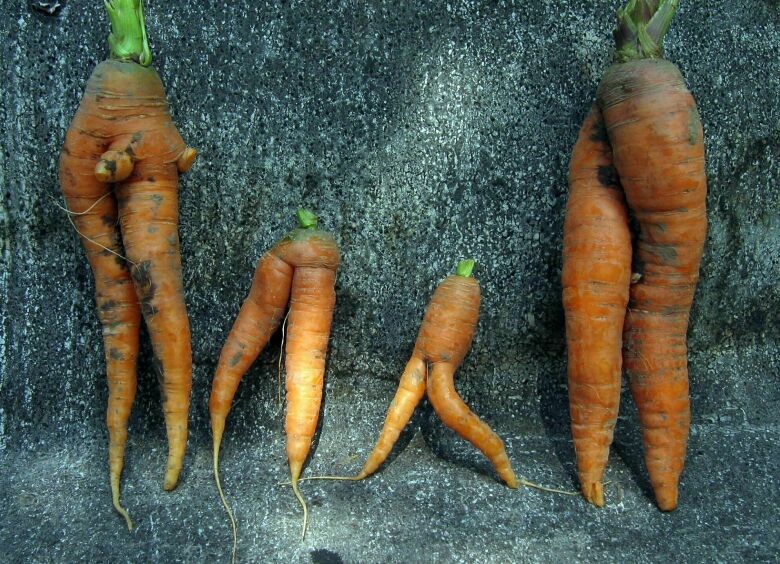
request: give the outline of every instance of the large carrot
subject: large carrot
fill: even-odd
[[[197,151],[186,146],[171,120],[161,80],[149,66],[151,59],[144,23],[141,0],[113,0],[106,3],[112,26],[110,59],[99,64],[89,78],[83,98],[66,135],[60,157],[60,184],[75,226],[81,237],[94,275],[98,314],[102,325],[109,391],[108,411],[110,479],[114,506],[132,528],[132,521],[120,504],[119,491],[127,433],[127,423],[136,388],[136,364],[140,318],[143,313],[152,341],[156,368],[161,383],[169,446],[164,488],[171,491],[177,484],[186,446],[191,374],[190,332],[183,296],[177,227],[178,218],[177,189],[178,173],[189,170]]]
[[[627,304],[631,271],[631,241],[625,199],[612,162],[612,154],[600,110],[594,105],[583,123],[571,158],[569,174],[569,193],[565,217],[562,279],[568,356],[568,388],[572,429],[582,495],[590,502],[600,507],[604,505],[603,480],[619,408],[622,359],[621,351],[623,323]]]
[[[315,433],[319,416],[330,328],[335,304],[335,278],[341,254],[332,235],[317,228],[317,218],[311,211],[300,209],[297,213],[300,225],[265,254],[258,263],[250,292],[243,304],[222,350],[212,386],[209,407],[213,437],[213,462],[215,478],[221,499],[230,517],[233,530],[233,555],[235,559],[236,537],[235,519],[223,493],[219,477],[218,457],[227,417],[239,382],[277,328],[289,303],[285,359],[287,406],[285,426],[288,459],[294,491],[304,510],[303,533],[306,529],[307,509],[298,488],[298,482]]]
[[[613,151],[614,163],[625,192],[627,203],[640,228],[633,262],[638,283],[632,284],[624,331],[624,365],[641,421],[647,468],[659,508],[668,511],[677,507],[679,480],[684,464],[690,420],[686,336],[689,314],[698,278],[707,226],[705,199],[707,188],[703,131],[695,102],[676,66],[662,58],[662,42],[680,0],[631,0],[618,14],[615,63],[607,69],[598,88],[597,97]]]

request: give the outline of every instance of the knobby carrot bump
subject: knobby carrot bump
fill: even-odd
[[[226,420],[239,382],[282,321],[289,301],[285,358],[287,409],[285,424],[288,458],[294,491],[304,510],[303,534],[305,534],[308,511],[298,488],[298,482],[316,430],[321,402],[326,358],[332,318],[335,306],[335,280],[341,254],[332,235],[317,228],[317,218],[311,211],[300,209],[297,214],[300,226],[280,241],[259,260],[249,294],[243,304],[222,350],[212,386],[209,407],[213,437],[213,461],[215,477],[221,498],[230,517],[233,530],[235,559],[236,535],[235,519],[225,498],[219,478],[218,458]]]
[[[99,64],[89,78],[83,98],[69,128],[60,154],[60,185],[75,227],[80,235],[94,275],[97,307],[102,328],[109,391],[108,412],[110,481],[114,506],[132,529],[132,521],[120,502],[120,477],[123,468],[128,419],[136,390],[136,367],[141,316],[145,320],[154,347],[155,365],[161,385],[169,445],[164,487],[167,491],[176,487],[186,448],[191,377],[190,330],[184,302],[179,251],[177,186],[179,173],[190,167],[197,151],[185,145],[172,121],[160,77],[148,66],[152,60],[144,25],[143,6],[141,0],[113,0],[105,3],[111,22],[111,58]]]

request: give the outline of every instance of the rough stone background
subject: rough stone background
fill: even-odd
[[[292,211],[301,203],[315,208],[344,248],[322,426],[307,474],[354,472],[374,441],[433,288],[462,257],[475,256],[484,297],[479,333],[457,379],[465,400],[504,438],[518,474],[541,483],[575,488],[573,452],[568,433],[563,316],[560,301],[561,234],[569,152],[611,54],[611,29],[617,1],[390,2],[148,1],[146,18],[155,60],[183,137],[202,152],[195,166],[181,181],[181,240],[195,364],[189,449],[181,485],[172,495],[161,492],[165,455],[164,425],[147,343],[141,363],[123,482],[123,498],[139,528],[130,535],[111,507],[107,481],[104,364],[90,272],[79,242],[61,209],[56,166],[59,147],[93,66],[107,54],[108,23],[101,2],[71,1],[53,18],[33,11],[24,0],[2,0],[0,267],[0,558],[3,562],[228,561],[231,534],[211,478],[207,396],[218,354],[262,252],[293,225]],[[303,486],[312,514],[307,540],[299,541],[300,510],[289,489],[275,485],[287,475],[275,365],[281,341],[276,337],[244,380],[230,419],[222,455],[223,480],[239,521],[239,561],[274,562],[736,561],[771,561],[779,558],[780,320],[780,9],[776,0],[684,2],[666,41],[667,57],[679,65],[698,101],[707,139],[710,231],[689,334],[693,427],[678,511],[663,515],[654,507],[645,473],[636,414],[626,393],[609,469],[608,506],[600,511],[575,498],[502,487],[478,453],[444,429],[424,404],[386,469],[365,483],[311,483]]]

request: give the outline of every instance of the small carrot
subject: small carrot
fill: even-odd
[[[591,503],[599,507],[604,505],[603,480],[618,413],[620,398],[622,359],[621,351],[623,323],[627,304],[631,271],[631,242],[625,198],[613,164],[612,153],[600,110],[594,105],[582,125],[571,159],[569,174],[569,193],[565,217],[562,279],[568,358],[568,388],[572,431],[582,494]]]
[[[160,78],[149,66],[151,60],[141,0],[110,0],[105,3],[111,22],[111,58],[99,64],[89,78],[83,98],[67,132],[59,161],[60,183],[74,225],[81,237],[94,275],[98,313],[102,326],[109,394],[108,411],[110,481],[114,506],[132,529],[132,521],[120,502],[120,482],[127,436],[127,423],[136,389],[136,365],[141,315],[147,323],[155,355],[155,364],[161,383],[169,446],[164,488],[171,491],[177,484],[186,446],[191,372],[190,334],[183,294],[179,251],[177,190],[178,174],[189,169],[197,153],[183,142],[171,118]]]
[[[499,476],[509,487],[515,488],[519,485],[501,439],[469,409],[454,388],[454,374],[470,348],[477,325],[481,298],[479,283],[471,276],[474,260],[464,260],[459,263],[455,274],[446,278],[435,290],[424,316],[412,356],[402,377],[398,392],[388,412],[384,426],[376,445],[357,477],[364,478],[376,471],[386,459],[399,435],[408,422],[416,406],[426,391],[433,408],[444,424],[477,448],[491,461]],[[427,365],[432,367],[426,378]]]
[[[409,421],[416,407],[426,392],[433,408],[444,424],[477,448],[490,460],[499,476],[510,488],[517,488],[520,484],[539,487],[523,480],[518,480],[513,471],[502,441],[491,429],[472,412],[459,396],[454,386],[454,374],[470,348],[477,325],[481,298],[479,284],[471,275],[475,263],[472,259],[459,262],[455,274],[446,278],[435,290],[424,316],[411,358],[408,362],[402,375],[397,392],[388,410],[384,425],[376,444],[357,476],[320,476],[307,479],[342,480],[361,480],[376,472],[389,455],[401,432]]]
[[[300,226],[275,245],[258,262],[252,286],[222,350],[213,383],[209,404],[213,441],[213,463],[216,483],[223,503],[230,517],[233,530],[233,559],[237,544],[235,519],[224,495],[219,477],[219,452],[227,418],[235,392],[241,379],[280,324],[289,300],[289,310],[285,358],[287,405],[285,426],[288,459],[294,491],[304,510],[303,534],[305,534],[308,511],[298,488],[298,482],[318,423],[330,329],[335,303],[335,280],[341,254],[332,235],[317,228],[317,217],[308,210],[300,209],[297,213]]]

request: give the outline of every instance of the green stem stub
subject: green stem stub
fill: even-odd
[[[112,59],[135,61],[143,66],[150,66],[152,58],[145,26],[143,7],[143,0],[103,0],[110,19],[112,29],[108,39]]]
[[[663,39],[669,28],[679,5],[679,0],[629,0],[625,7],[617,11],[618,25],[614,32],[614,36],[616,44],[615,58],[616,62],[625,62],[633,60],[659,58],[663,56]]]
[[[307,209],[303,208],[299,208],[296,213],[299,223],[299,227],[302,229],[317,229],[318,217],[313,212]]]
[[[464,277],[471,277],[474,268],[476,263],[473,259],[467,259],[459,262],[459,263],[456,269],[456,275]]]

